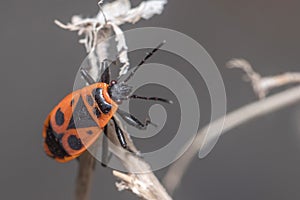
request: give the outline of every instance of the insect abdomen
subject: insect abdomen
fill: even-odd
[[[63,158],[69,155],[67,153],[61,145],[61,135],[60,137],[57,133],[56,134],[49,123],[47,130],[46,128],[46,132],[45,143],[46,144],[49,151],[48,153],[52,153],[49,155],[53,157]]]

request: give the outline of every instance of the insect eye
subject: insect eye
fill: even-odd
[[[110,84],[111,86],[117,84],[117,81],[113,80],[112,80]]]
[[[118,99],[114,101],[119,105],[122,104],[123,101],[120,99]]]

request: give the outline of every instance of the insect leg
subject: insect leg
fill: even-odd
[[[85,69],[81,68],[80,71],[80,72],[82,76],[89,85],[91,85],[95,83],[95,81],[88,73]]]
[[[102,157],[101,162],[102,160],[101,164],[103,167],[107,167],[107,165],[110,160],[112,154],[110,152],[109,154],[108,145],[107,129],[107,126],[105,126],[103,131],[104,135],[103,134],[102,149]]]
[[[129,113],[126,112],[120,109],[117,110],[118,113],[122,118],[127,123],[132,126],[136,127],[138,129],[142,130],[146,129],[146,127],[150,124],[155,125],[153,126],[158,126],[154,124],[148,119],[146,119],[145,123],[143,123],[140,121],[134,116]]]
[[[124,136],[124,134],[120,127],[118,125],[115,119],[114,118],[113,116],[112,118],[114,124],[115,130],[115,131],[117,135],[119,141],[122,147],[132,153],[134,153],[128,146],[126,140]]]

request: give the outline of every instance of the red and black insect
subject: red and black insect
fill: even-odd
[[[107,66],[98,82],[94,81],[92,77],[83,69],[81,69],[81,75],[86,80],[89,85],[79,90],[73,92],[64,98],[49,114],[44,123],[43,135],[44,141],[44,148],[47,155],[60,162],[67,162],[79,156],[98,139],[102,131],[107,135],[107,124],[111,119],[114,124],[115,132],[122,147],[132,152],[128,147],[123,132],[117,123],[114,117],[116,112],[129,124],[139,129],[145,129],[150,122],[149,120],[144,123],[140,122],[136,117],[118,108],[118,104],[121,104],[123,100],[134,99],[139,99],[159,101],[172,103],[165,99],[154,97],[144,97],[132,94],[132,87],[127,84],[127,81],[131,79],[140,66],[144,64],[146,60],[152,56],[163,44],[162,42],[146,56],[130,73],[120,77],[118,80],[125,79],[119,82],[114,80],[110,81],[110,70]]]

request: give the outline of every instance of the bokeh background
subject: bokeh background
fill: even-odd
[[[1,146],[0,183],[1,199],[41,199],[46,200],[73,199],[77,165],[76,161],[60,165],[44,155],[41,134],[44,119],[55,104],[64,96],[72,90],[76,72],[86,55],[83,46],[77,43],[78,39],[76,34],[60,29],[52,22],[55,18],[67,23],[73,14],[96,15],[98,9],[96,0],[36,1],[32,0],[22,1],[0,1],[0,19],[1,29],[0,33],[1,83]],[[170,0],[162,15],[154,17],[147,21],[141,21],[135,25],[126,25],[121,28],[125,30],[136,27],[156,26],[174,29],[190,36],[204,46],[216,63],[223,77],[226,88],[228,102],[226,107],[230,111],[256,100],[250,85],[241,80],[243,73],[238,70],[229,70],[224,67],[225,62],[234,57],[247,58],[261,75],[274,75],[280,73],[299,70],[300,34],[299,17],[300,2],[291,0],[280,1],[276,0],[232,0],[220,1],[210,0],[188,1]],[[299,199],[300,140],[299,130],[300,106],[296,105],[253,121],[235,129],[221,138],[209,156],[202,160],[195,158],[183,179],[180,187],[174,195],[174,199],[207,199],[211,200],[228,199],[279,199]],[[111,170],[103,168],[98,164],[94,178],[91,199],[137,199],[128,192],[117,192],[114,185],[115,179],[111,174]],[[162,179],[167,169],[155,172]],[[202,104],[209,103],[209,98],[204,95]],[[209,116],[209,110],[204,109],[201,116]],[[204,117],[200,124],[204,125],[207,119]],[[133,0],[133,6],[141,1]],[[158,56],[155,61],[163,59]],[[163,57],[167,62],[169,57]],[[137,59],[132,55],[131,60]],[[150,144],[145,141],[145,146]]]

